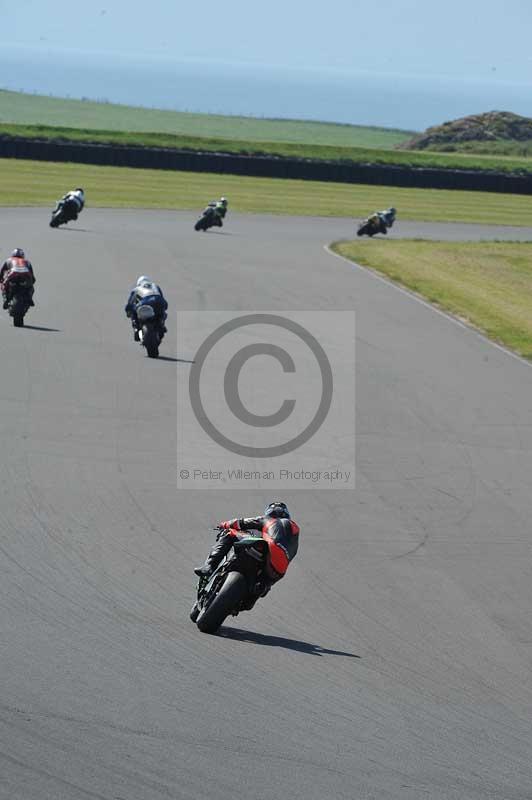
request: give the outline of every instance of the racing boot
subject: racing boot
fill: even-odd
[[[201,578],[207,578],[211,576],[222,560],[232,547],[232,538],[226,534],[222,536],[220,540],[215,543],[203,565],[194,569],[194,573]]]

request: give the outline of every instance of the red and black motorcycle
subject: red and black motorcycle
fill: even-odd
[[[4,285],[6,291],[8,304],[7,310],[9,314],[13,319],[13,325],[21,328],[24,324],[24,318],[29,308],[33,305],[32,301],[33,291],[33,282],[27,271],[21,271],[20,274],[16,272],[10,273]]]
[[[264,577],[268,547],[267,541],[260,537],[247,536],[234,543],[232,549],[215,570],[211,576],[200,578],[197,589],[197,598],[190,612],[190,618],[203,633],[215,633],[229,615],[237,616],[242,611],[251,610],[258,598],[268,592],[268,583],[264,581]]]

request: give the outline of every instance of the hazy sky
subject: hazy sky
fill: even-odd
[[[151,0],[145,3],[128,0],[92,0],[60,4],[46,0],[0,0],[0,43],[49,49],[64,48],[146,55],[161,58],[246,62],[317,70],[376,71],[383,73],[465,77],[470,80],[532,84],[532,0],[507,0],[503,3],[487,0],[382,0],[372,3],[360,0],[271,0],[259,3],[252,0],[221,0],[217,2],[169,0]]]

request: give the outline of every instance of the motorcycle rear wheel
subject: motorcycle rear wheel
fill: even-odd
[[[240,572],[230,572],[227,576],[221,588],[218,593],[209,605],[201,611],[197,618],[196,623],[199,630],[205,633],[213,634],[219,629],[229,614],[238,607],[248,592],[245,578]]]
[[[14,298],[11,302],[10,309],[10,314],[13,319],[13,327],[24,327],[24,316],[28,307],[24,303],[22,298],[19,296]]]
[[[159,354],[159,338],[155,330],[151,327],[144,325],[143,330],[142,343],[146,349],[149,358],[158,358]]]

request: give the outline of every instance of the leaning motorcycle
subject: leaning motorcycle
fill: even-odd
[[[8,313],[13,319],[13,323],[14,327],[23,327],[24,323],[24,318],[31,305],[32,295],[31,289],[33,284],[28,278],[22,277],[18,279],[11,279],[10,283],[8,307]]]
[[[51,228],[56,228],[63,224],[67,224],[69,221],[77,219],[78,213],[78,209],[76,205],[73,201],[60,201],[52,213],[52,216],[49,224]]]
[[[139,326],[138,333],[140,342],[147,352],[148,357],[156,359],[159,355],[159,346],[162,339],[162,333],[159,321],[152,306],[146,303],[138,307],[136,311]]]
[[[253,607],[258,597],[264,594],[264,574],[268,549],[268,543],[260,537],[249,536],[235,542],[231,551],[223,560],[210,577],[200,577],[197,589],[197,598],[190,612],[190,618],[202,632],[212,634],[218,630],[229,615],[235,616]]]
[[[380,216],[378,219],[371,217],[363,221],[359,226],[357,230],[357,236],[367,235],[371,237],[379,233],[387,234],[387,227],[384,221]]]
[[[214,208],[208,207],[203,211],[201,216],[196,223],[194,227],[195,231],[207,231],[208,228],[215,226],[221,227],[222,225],[221,219],[219,217],[215,212]]]

